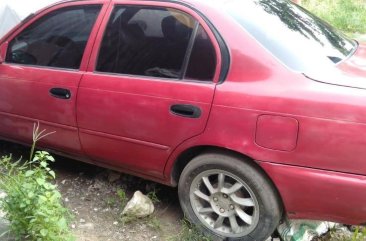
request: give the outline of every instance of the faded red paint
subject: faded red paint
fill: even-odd
[[[256,136],[255,140],[258,145],[262,147],[274,150],[283,151],[291,151],[295,149],[297,144],[298,132],[299,126],[298,121],[294,118],[286,117],[271,115],[262,115],[258,117],[256,132]]]
[[[172,172],[177,159],[184,151],[197,146],[219,147],[249,156],[262,167],[279,191],[286,210],[292,218],[324,219],[353,224],[366,222],[366,162],[366,90],[313,81],[302,74],[290,71],[280,63],[235,23],[219,12],[200,2],[189,3],[208,17],[223,37],[230,51],[230,68],[225,81],[218,84],[221,65],[221,58],[219,45],[205,20],[193,9],[178,3],[134,0],[122,1],[95,0],[91,1],[76,1],[57,4],[41,12],[29,22],[18,27],[3,39],[1,48],[3,57],[6,43],[26,27],[45,14],[64,6],[100,3],[104,6],[93,29],[83,57],[80,71],[70,71],[0,63],[0,135],[5,139],[29,143],[34,122],[39,121],[44,129],[58,132],[46,138],[39,144],[82,160],[130,173],[173,186],[177,180],[172,180]],[[154,79],[146,77],[111,75],[94,73],[95,65],[104,30],[114,4],[161,6],[178,9],[192,15],[201,23],[214,43],[218,61],[214,83],[202,83]],[[353,57],[339,66],[340,75],[356,79],[365,79],[366,48],[361,46]],[[198,105],[203,112],[200,119],[185,119],[169,114],[169,107],[177,103]],[[71,90],[72,96],[70,100],[53,99],[48,92],[51,87],[64,87]]]

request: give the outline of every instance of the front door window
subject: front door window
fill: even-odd
[[[101,5],[91,5],[85,6],[68,7],[57,10],[39,19],[24,30],[10,42],[6,58],[7,63],[38,66],[43,66],[72,69],[79,69],[82,57],[92,28],[101,8]]]

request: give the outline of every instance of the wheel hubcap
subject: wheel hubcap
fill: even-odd
[[[203,224],[212,231],[220,235],[223,235],[227,237],[240,237],[249,234],[257,225],[259,217],[258,203],[251,189],[239,178],[232,174],[222,170],[210,170],[202,173],[195,178],[192,183],[190,189],[190,199],[192,207],[196,215]]]
[[[209,202],[214,212],[219,215],[226,217],[228,217],[234,214],[234,210],[235,204],[228,195],[220,192],[216,192],[210,196],[210,202]]]

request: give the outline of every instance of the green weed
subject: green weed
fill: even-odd
[[[117,202],[117,199],[114,197],[110,197],[106,199],[105,204],[107,207],[111,208],[115,206],[116,206]]]
[[[147,192],[147,197],[155,204],[160,202],[160,199],[157,197],[156,190],[154,190],[150,192],[148,194]]]
[[[366,2],[363,0],[303,0],[302,5],[310,11],[316,14],[316,15],[330,23],[332,25],[348,34],[361,33],[366,33]]]
[[[366,227],[362,228],[363,227],[356,227],[353,231],[353,233],[345,232],[341,229],[339,231],[339,228],[335,227],[329,231],[329,233],[324,236],[317,239],[315,240],[318,241],[366,241]]]
[[[146,218],[146,225],[152,229],[153,230],[157,231],[161,231],[162,229],[160,220],[154,215],[151,215]]]
[[[352,237],[352,241],[365,241],[366,239],[366,228],[364,227],[365,228],[356,227],[355,231],[354,232]]]
[[[47,152],[43,151],[38,151],[34,153],[36,142],[40,139],[49,134],[44,134],[44,131],[39,131],[39,125],[34,127],[33,139],[33,143],[30,155],[30,161],[21,162],[21,160],[14,162],[10,156],[0,158],[0,188],[6,195],[0,202],[0,207],[6,214],[6,218],[10,223],[10,232],[15,236],[16,240],[59,241],[63,241],[74,240],[69,228],[69,221],[71,216],[62,203],[61,195],[53,181],[56,175],[54,171],[49,167],[49,163],[55,161],[53,157]]]
[[[126,206],[128,199],[126,192],[123,189],[119,188],[121,189],[117,189],[117,194],[118,200],[120,204],[120,206],[122,209]]]
[[[183,219],[182,222],[182,228],[180,232],[176,235],[174,236],[168,237],[168,241],[211,241],[211,238],[207,237],[208,236],[203,235],[199,228],[193,224],[190,223],[187,219]]]

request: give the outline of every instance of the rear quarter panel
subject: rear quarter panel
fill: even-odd
[[[265,49],[236,23],[223,13],[217,14],[213,8],[207,7],[204,12],[221,34],[229,47],[231,60],[229,73],[225,81],[217,85],[212,109],[205,133],[197,139],[188,141],[192,145],[211,145],[223,147],[245,154],[257,160],[343,172],[366,175],[366,166],[364,158],[366,153],[366,90],[337,86],[310,80],[300,73],[293,72],[281,63]],[[298,121],[298,134],[295,147],[286,151],[266,148],[257,144],[256,139],[258,117],[263,115],[292,118]],[[265,132],[261,136],[265,138]]]
[[[366,91],[364,90],[321,83],[309,79],[300,73],[291,71],[277,60],[261,46],[238,25],[232,21],[223,13],[219,15],[208,7],[206,14],[222,35],[229,47],[231,60],[229,73],[225,81],[217,86],[211,114],[204,134],[187,141],[177,148],[171,157],[165,169],[165,176],[170,175],[175,159],[185,150],[194,146],[215,146],[241,153],[257,161],[277,187],[284,203],[286,211],[293,218],[302,218],[330,220],[348,223],[360,223],[366,221],[366,212],[364,202],[366,181],[364,177],[366,173]],[[263,115],[290,118],[298,121],[298,131],[295,142],[289,142],[288,148],[268,148],[256,142],[259,117]],[[268,139],[275,133],[268,127]],[[295,131],[286,125],[284,131]],[[347,200],[352,200],[352,206],[346,205]],[[272,139],[271,145],[276,146],[276,139]],[[261,133],[261,138],[265,139],[266,133]],[[280,134],[275,137],[283,138]],[[359,214],[353,206],[358,208]],[[282,136],[291,136],[286,133]]]

